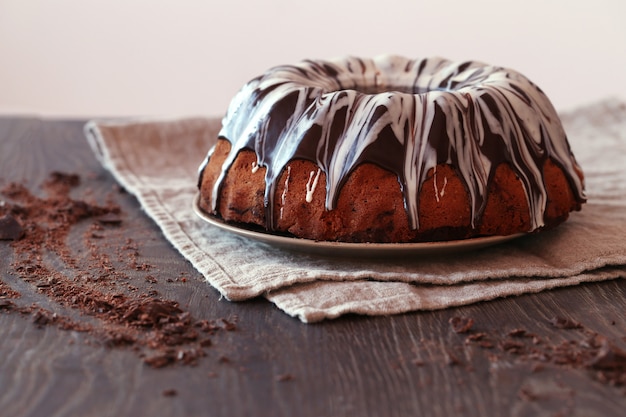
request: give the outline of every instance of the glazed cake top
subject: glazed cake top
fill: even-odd
[[[396,174],[402,190],[411,227],[419,228],[418,207],[420,190],[429,170],[441,163],[452,164],[465,185],[471,202],[472,226],[476,225],[485,207],[488,183],[500,163],[507,162],[521,180],[528,199],[532,230],[544,225],[543,215],[547,202],[547,193],[542,178],[542,165],[548,157],[562,168],[578,201],[585,202],[583,184],[576,172],[577,165],[558,116],[549,100],[539,88],[518,72],[473,61],[454,62],[441,58],[412,59],[396,56],[381,56],[371,59],[348,57],[332,60],[307,60],[297,64],[275,67],[246,84],[233,99],[224,118],[219,136],[231,142],[232,148],[213,191],[211,206],[216,207],[219,188],[225,174],[241,149],[256,151],[258,165],[266,168],[265,210],[271,231],[274,195],[277,181],[285,166],[293,159],[305,159],[316,163],[326,175],[326,209],[334,208],[341,186],[355,167],[364,162],[374,163]],[[211,155],[211,150],[200,168],[201,174]]]

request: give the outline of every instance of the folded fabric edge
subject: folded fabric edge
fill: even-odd
[[[104,145],[103,147],[104,141],[100,129],[95,121],[89,121],[83,126],[83,131],[89,145],[97,159],[104,167],[108,169],[107,163],[108,151]],[[116,177],[116,181],[120,181],[124,179]]]
[[[101,122],[90,121],[85,124],[83,129],[86,139],[98,161],[100,162],[102,166],[110,172],[118,183],[130,193],[137,197],[140,191],[138,186],[139,182],[134,174],[127,170],[127,176],[120,172],[119,167],[124,165],[117,163],[117,159],[111,152],[107,146],[101,130],[99,126]],[[118,123],[109,122],[108,124],[112,126],[116,125],[123,126],[123,123]]]
[[[305,323],[315,323],[349,314],[368,316],[384,316],[423,311],[431,311],[491,301],[496,299],[536,293],[552,289],[561,288],[587,283],[598,282],[626,278],[626,267],[619,268],[609,267],[600,270],[569,277],[538,280],[515,278],[500,282],[478,282],[445,287],[433,286],[425,286],[396,282],[372,282],[368,281],[350,282],[317,282],[298,285],[267,294],[266,298],[287,314]],[[381,296],[381,288],[386,286],[395,287],[398,291],[392,295]],[[327,306],[314,301],[330,295],[337,300]],[[359,285],[359,291],[355,291],[355,285]],[[359,294],[360,298],[355,298],[354,294]]]

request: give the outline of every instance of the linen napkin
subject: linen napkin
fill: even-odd
[[[221,121],[217,118],[192,118],[169,120],[90,121],[85,127],[86,136],[99,160],[129,192],[136,196],[144,210],[158,225],[166,237],[226,299],[237,302],[262,295],[285,312],[305,322],[314,322],[351,313],[371,315],[386,315],[421,310],[432,310],[582,283],[626,277],[626,104],[613,98],[562,114],[562,119],[574,153],[585,174],[588,201],[580,212],[574,212],[566,223],[552,230],[526,236],[486,248],[431,256],[417,254],[400,257],[342,257],[290,251],[230,233],[207,223],[193,212],[192,204],[196,191],[198,168],[211,145],[216,141]]]

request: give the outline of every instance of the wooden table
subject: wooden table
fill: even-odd
[[[21,182],[35,194],[42,194],[41,184],[55,171],[79,174],[82,183],[71,192],[75,198],[112,199],[122,210],[123,225],[99,236],[103,252],[113,254],[130,236],[137,244],[136,262],[149,266],[150,280],[144,270],[119,261],[116,267],[124,276],[124,290],[154,294],[175,301],[197,320],[226,318],[235,328],[215,332],[196,365],[175,364],[157,369],[145,364],[140,350],[129,346],[109,346],[89,332],[66,330],[54,325],[38,325],[33,312],[36,306],[98,327],[97,319],[47,296],[40,287],[21,278],[15,268],[12,242],[0,240],[0,280],[22,297],[9,299],[18,306],[31,306],[31,315],[0,308],[0,416],[368,416],[623,416],[626,409],[626,386],[611,384],[598,366],[559,359],[559,355],[588,352],[590,336],[597,335],[623,350],[626,344],[626,282],[622,280],[579,286],[445,310],[384,317],[349,316],[308,326],[288,316],[263,299],[236,304],[222,299],[163,237],[152,221],[145,216],[134,197],[119,191],[113,178],[97,163],[82,134],[83,121],[68,121],[0,117],[0,188],[11,182]],[[85,256],[83,241],[70,233],[67,243],[79,261]],[[474,320],[471,329],[454,328],[449,321],[456,317]],[[61,273],[73,274],[64,262],[48,262]],[[75,226],[83,231],[94,219],[87,219]],[[582,326],[568,326],[573,320]]]

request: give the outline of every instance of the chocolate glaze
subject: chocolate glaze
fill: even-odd
[[[316,163],[326,175],[326,210],[334,209],[342,185],[355,167],[364,162],[374,163],[396,174],[401,186],[411,227],[419,228],[418,207],[420,190],[429,170],[442,163],[452,164],[465,185],[470,199],[473,227],[477,226],[485,206],[488,183],[500,163],[507,162],[522,181],[529,203],[532,231],[543,226],[548,194],[542,179],[542,165],[549,157],[563,170],[579,203],[585,202],[582,180],[576,174],[577,165],[556,111],[542,91],[524,76],[512,70],[472,61],[454,62],[440,58],[413,60],[397,56],[381,56],[370,60],[350,57],[329,61],[304,61],[296,65],[276,67],[247,83],[233,99],[225,117],[219,136],[231,142],[232,148],[214,188],[211,203],[215,211],[220,187],[226,173],[241,149],[256,151],[258,165],[266,168],[265,204],[269,230],[273,228],[273,205],[276,186],[280,174],[291,160],[300,158]],[[211,150],[200,168],[200,179],[211,154]]]

